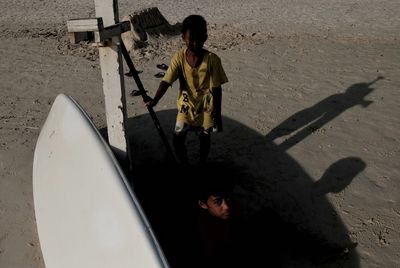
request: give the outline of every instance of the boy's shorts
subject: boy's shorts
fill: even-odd
[[[189,131],[193,131],[197,134],[203,133],[205,134],[209,134],[211,133],[213,128],[211,127],[207,129],[202,128],[204,127],[198,126],[192,126],[182,121],[178,120],[176,121],[175,130],[175,134],[185,133]]]

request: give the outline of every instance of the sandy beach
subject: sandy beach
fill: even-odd
[[[240,1],[127,1],[119,1],[120,18],[147,7],[157,7],[171,24],[179,23],[189,14],[201,14],[208,21],[209,39],[204,46],[220,56],[229,81],[223,88],[223,108],[224,132],[213,135],[210,161],[221,162],[233,170],[242,170],[234,191],[248,216],[263,215],[264,209],[274,209],[280,217],[298,228],[341,246],[356,245],[346,256],[317,265],[306,257],[288,254],[283,267],[400,267],[400,207],[399,203],[400,151],[400,52],[400,2],[396,0],[371,1],[362,0]],[[0,20],[0,267],[44,267],[35,221],[32,185],[32,162],[36,140],[56,96],[61,93],[72,96],[85,109],[99,129],[106,127],[99,59],[96,49],[87,44],[70,45],[67,36],[66,21],[75,18],[94,17],[94,1],[0,0],[0,7],[4,12]],[[130,138],[133,142],[136,164],[159,160],[161,143],[141,100],[128,94],[136,87],[129,78],[126,83]],[[159,71],[155,65],[162,63],[169,64],[170,56],[183,45],[179,35],[165,35],[149,38],[147,46],[131,53],[145,88],[154,96],[160,80],[153,75]],[[155,109],[167,133],[172,133],[175,117],[177,85],[173,85]],[[194,148],[197,143],[192,136],[187,143]],[[275,230],[284,236],[285,229]]]

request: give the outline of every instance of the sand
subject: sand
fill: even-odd
[[[235,192],[249,216],[258,215],[266,208],[273,208],[284,219],[296,226],[338,244],[345,245],[355,242],[357,246],[345,257],[318,265],[303,257],[287,257],[284,267],[400,267],[400,235],[398,228],[400,221],[399,190],[400,113],[399,100],[400,41],[398,35],[400,28],[400,2],[396,0],[372,1],[368,0],[278,1],[179,1],[119,1],[121,17],[143,8],[157,6],[171,24],[181,22],[187,15],[195,13],[203,15],[209,23],[209,37],[206,47],[220,56],[230,82],[223,87],[224,132],[213,137],[210,161],[221,161],[230,167],[242,170]],[[35,221],[32,186],[32,165],[35,142],[56,94],[63,93],[72,96],[84,107],[98,128],[106,127],[100,70],[96,50],[88,45],[69,45],[66,35],[66,22],[69,18],[94,17],[94,3],[90,1],[7,1],[1,0],[0,38],[0,267],[44,267]],[[168,63],[172,53],[182,45],[179,36],[167,36],[150,39],[147,47],[132,53],[137,69],[142,70],[141,79],[152,96],[160,80],[154,77],[157,63]],[[140,163],[157,156],[158,139],[140,99],[128,96],[128,115],[133,125],[131,134],[137,150],[136,162]],[[166,130],[170,131],[174,121],[176,90],[170,90],[156,108]],[[126,88],[128,95],[135,85],[127,79]],[[195,140],[191,138],[189,146],[195,146]]]

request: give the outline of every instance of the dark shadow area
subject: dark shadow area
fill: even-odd
[[[318,181],[314,183],[314,191],[316,195],[323,195],[329,193],[338,193],[345,189],[351,182],[352,179],[357,176],[357,174],[363,171],[366,167],[365,163],[359,158],[355,157],[350,157],[341,159],[331,165],[325,172],[322,177]]]
[[[225,117],[226,131],[232,130],[233,134],[218,141],[219,145],[213,147],[211,163],[218,161],[221,172],[209,171],[210,176],[227,177],[235,181],[235,198],[243,226],[239,231],[242,247],[238,247],[240,252],[232,255],[239,267],[264,267],[272,264],[276,267],[290,256],[293,263],[325,260],[331,253],[351,244],[345,227],[322,192],[331,188],[339,188],[350,183],[354,176],[362,169],[360,164],[346,176],[341,177],[345,183],[336,184],[337,179],[330,172],[324,177],[324,183],[316,185],[294,160],[287,155],[276,155],[268,146],[260,135]],[[196,262],[195,241],[193,234],[198,209],[194,195],[196,189],[195,168],[184,169],[171,165],[164,164],[163,158],[164,150],[161,143],[151,145],[151,141],[157,141],[157,134],[147,135],[133,135],[134,166],[133,187],[141,202],[172,267],[195,267]],[[149,121],[148,115],[131,119],[132,127],[139,131],[152,131],[144,126],[142,120]],[[332,260],[336,262],[350,262],[352,267],[357,267],[358,257],[353,251],[346,259]],[[255,171],[237,156],[253,161],[257,159]],[[351,166],[348,162],[355,159],[344,159],[337,165],[339,170],[342,165]],[[167,111],[158,113],[172,119],[175,112]],[[277,163],[269,160],[262,164],[261,159],[277,158]],[[243,141],[227,148],[234,141]],[[321,215],[316,215],[314,210],[323,211]],[[337,240],[325,235],[330,232]],[[289,175],[283,171],[290,169]],[[314,216],[321,219],[315,221]],[[215,149],[220,151],[215,155]],[[324,249],[326,254],[320,254]],[[151,124],[146,126],[152,128]],[[257,147],[256,151],[251,149]]]
[[[359,257],[356,250],[356,244],[349,238],[349,232],[327,197],[327,193],[339,193],[349,185],[356,176],[366,168],[366,164],[359,158],[350,156],[336,161],[327,167],[321,178],[312,178],[295,159],[286,153],[286,149],[294,145],[287,141],[285,146],[275,144],[272,140],[282,135],[281,130],[292,132],[314,121],[311,126],[320,127],[354,105],[360,104],[365,106],[371,103],[363,99],[372,89],[368,87],[374,82],[356,84],[347,89],[345,93],[329,97],[310,108],[297,113],[286,120],[267,135],[268,139],[259,133],[234,120],[224,117],[224,132],[212,135],[212,146],[207,166],[183,168],[172,164],[165,159],[165,150],[149,115],[145,115],[129,118],[127,125],[133,159],[132,186],[140,201],[164,251],[172,267],[196,267],[199,263],[193,231],[199,210],[195,196],[196,190],[203,176],[216,180],[223,178],[231,180],[234,185],[233,197],[236,213],[232,220],[237,221],[234,245],[227,254],[226,262],[215,264],[219,267],[359,267]],[[176,114],[175,109],[156,112],[171,143]],[[190,162],[195,163],[197,159],[198,139],[194,134],[189,133],[187,144]],[[310,133],[301,131],[292,138],[298,142]]]
[[[379,76],[376,79],[369,83],[359,83],[351,86],[343,93],[332,95],[326,98],[313,106],[300,111],[291,116],[269,132],[266,137],[270,142],[277,138],[294,133],[295,131],[299,131],[280,144],[280,150],[285,151],[311,134],[319,129],[324,125],[351,107],[358,105],[365,107],[369,106],[373,102],[363,99],[374,90],[370,86],[384,77]]]

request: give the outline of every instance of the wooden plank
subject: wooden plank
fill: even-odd
[[[117,0],[94,0],[95,4],[95,7],[96,17],[100,17],[103,19],[103,23],[104,27],[106,27],[110,26],[119,22],[118,8],[118,4]]]
[[[130,22],[125,21],[111,26],[107,27],[100,31],[100,40],[95,40],[95,42],[102,42],[107,40],[115,36],[120,36],[122,33],[127,31],[130,30]]]
[[[121,50],[118,44],[120,43],[120,36],[112,37],[112,41],[107,46],[99,47],[99,55],[101,67],[101,71],[103,80],[103,90],[105,98],[105,104],[109,143],[115,154],[121,159],[128,160],[128,143],[126,138],[125,127],[127,118],[126,105],[125,89],[123,68]],[[118,23],[118,7],[117,0],[95,0],[96,17],[102,17],[104,28]]]
[[[101,31],[104,27],[102,18],[90,18],[88,19],[75,19],[67,21],[67,26],[68,32],[86,32]]]
[[[115,36],[119,36],[123,33],[130,30],[130,22],[126,21],[104,28],[103,27],[101,17],[100,20],[96,22],[92,20],[86,20],[68,21],[68,33],[69,39],[71,43],[75,44],[81,41],[91,41],[97,43],[107,41]]]

